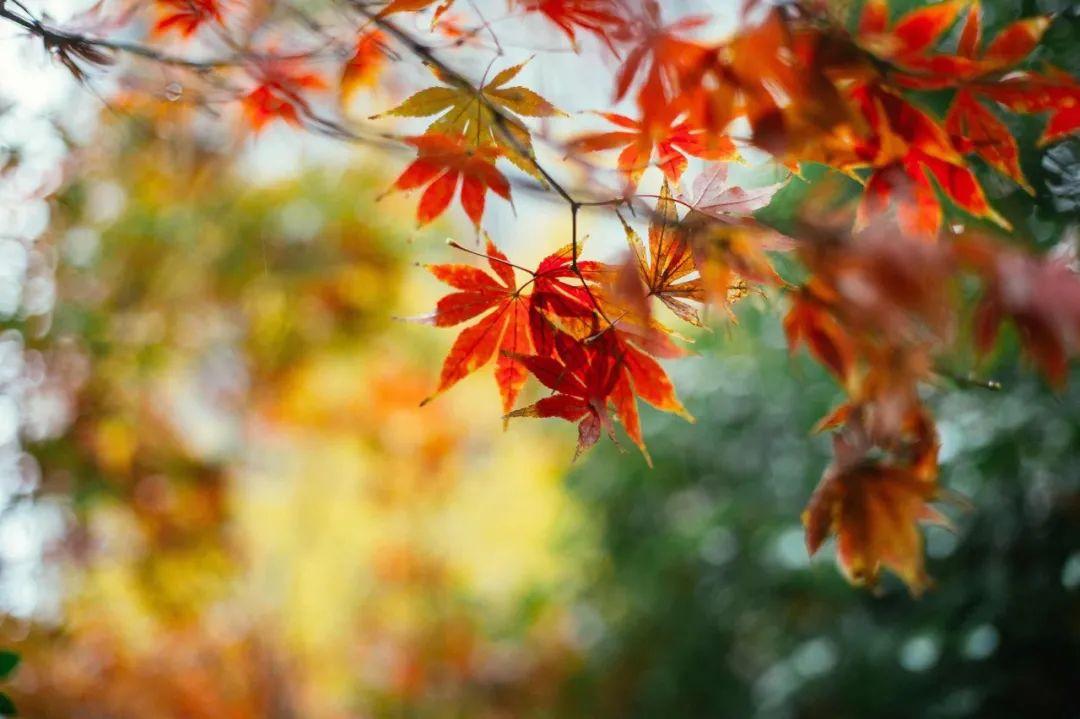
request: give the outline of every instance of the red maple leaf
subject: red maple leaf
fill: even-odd
[[[343,68],[340,85],[343,99],[346,101],[357,91],[362,88],[370,87],[374,85],[386,61],[386,52],[385,37],[381,31],[373,30],[361,34],[356,43],[355,51]]]
[[[468,217],[478,226],[483,216],[486,193],[489,189],[508,201],[512,198],[509,182],[495,166],[495,161],[500,155],[499,149],[491,145],[476,147],[462,136],[431,133],[407,138],[407,142],[418,149],[418,156],[395,181],[392,190],[408,190],[427,185],[417,209],[418,225],[425,225],[441,215],[449,205],[460,184],[460,202]]]
[[[913,458],[903,460],[888,456],[882,458],[874,455],[875,447],[861,421],[862,408],[846,410],[848,428],[834,436],[834,459],[812,496],[803,515],[807,548],[814,555],[828,535],[835,534],[838,539],[837,560],[844,574],[855,584],[874,584],[883,567],[891,570],[906,582],[913,594],[919,594],[929,582],[923,564],[922,538],[918,523],[948,525],[947,520],[928,504],[937,497],[936,468],[937,444],[932,426],[924,414],[914,415],[911,422]]]
[[[545,16],[563,32],[576,47],[577,40],[576,30],[584,30],[594,35],[604,42],[612,51],[616,52],[612,39],[612,33],[618,33],[625,28],[626,22],[614,0],[518,0],[521,7],[528,12],[536,12]]]
[[[514,268],[489,238],[486,247],[488,263],[494,275],[469,265],[431,265],[427,267],[434,276],[457,290],[439,300],[435,311],[419,320],[440,327],[454,326],[482,315],[480,321],[462,330],[443,362],[438,389],[425,403],[489,362],[496,355],[495,379],[500,393],[504,414],[510,411],[526,379],[525,367],[514,357],[532,352],[527,309],[528,297],[523,295],[517,283]]]
[[[642,14],[626,25],[626,34],[635,40],[636,44],[628,53],[616,77],[615,100],[622,100],[639,76],[643,77],[637,97],[637,103],[644,118],[658,117],[668,110],[670,102],[681,95],[687,84],[685,79],[693,69],[703,65],[711,53],[710,49],[696,42],[680,37],[683,33],[702,26],[707,20],[702,17],[687,17],[666,25],[661,21],[660,4],[654,0],[646,0],[641,6]]]
[[[597,442],[603,428],[614,440],[614,434],[608,402],[622,376],[618,371],[620,359],[613,345],[615,336],[607,332],[593,342],[582,343],[564,333],[557,333],[555,339],[556,351],[553,356],[517,356],[530,373],[556,394],[528,406],[511,412],[506,417],[556,417],[578,423],[579,435],[575,458]]]
[[[310,112],[310,106],[305,96],[308,92],[325,90],[328,86],[320,75],[308,69],[301,60],[289,58],[271,58],[259,61],[252,72],[257,84],[242,100],[243,109],[250,125],[257,133],[276,118],[298,127],[301,123],[301,114]]]
[[[630,184],[635,186],[655,154],[657,165],[669,182],[678,183],[688,164],[687,155],[710,160],[733,160],[738,154],[732,140],[725,135],[707,135],[703,130],[695,128],[683,117],[674,116],[669,112],[664,115],[639,121],[616,113],[600,113],[611,123],[624,129],[587,135],[571,143],[571,150],[583,153],[623,148],[618,159],[618,167]]]
[[[985,292],[975,316],[975,338],[977,347],[984,355],[993,347],[1004,319],[1010,318],[1017,328],[1024,351],[1034,359],[1048,379],[1057,386],[1063,386],[1067,376],[1069,358],[1080,354],[1080,276],[1063,261],[1042,260],[1015,249],[977,238],[965,237],[956,241],[956,251],[962,263],[981,276],[985,284]]]
[[[158,17],[152,29],[153,35],[164,35],[175,31],[185,38],[189,38],[195,33],[206,23],[212,21],[220,24],[224,22],[220,0],[155,0]]]

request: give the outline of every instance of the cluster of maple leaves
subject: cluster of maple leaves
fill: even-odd
[[[984,39],[979,0],[944,0],[894,18],[885,0],[866,0],[850,31],[811,0],[773,8],[751,0],[739,31],[721,43],[698,40],[708,16],[668,20],[657,0],[507,0],[511,11],[543,18],[577,46],[589,34],[617,61],[611,102],[632,105],[637,114],[600,113],[614,129],[575,136],[564,147],[575,158],[614,150],[625,188],[606,211],[638,203],[637,184],[650,166],[662,171],[665,184],[651,208],[647,243],[624,221],[630,260],[620,265],[583,260],[577,236],[530,270],[513,263],[489,238],[481,252],[488,269],[460,263],[430,266],[433,275],[453,289],[424,320],[440,327],[463,325],[443,365],[437,393],[492,363],[505,417],[558,417],[577,424],[579,454],[619,426],[647,457],[637,400],[689,418],[659,360],[685,355],[678,336],[651,313],[653,304],[663,304],[681,321],[701,326],[703,305],[728,306],[753,291],[781,294],[789,306],[783,323],[792,351],[803,345],[837,379],[848,399],[820,423],[834,433],[835,457],[803,514],[810,552],[835,533],[841,567],[852,581],[870,583],[887,567],[917,592],[926,585],[918,523],[946,521],[929,503],[940,497],[935,424],[919,388],[939,380],[937,360],[959,338],[966,313],[959,282],[972,277],[981,288],[972,331],[979,351],[988,352],[1007,319],[1015,325],[1025,350],[1053,383],[1064,382],[1069,357],[1080,351],[1080,280],[1066,265],[1034,257],[991,234],[945,228],[943,202],[1007,232],[1009,224],[991,205],[969,163],[973,156],[1029,192],[1016,140],[1002,119],[1002,112],[1045,115],[1044,145],[1080,129],[1080,84],[1059,69],[1034,67],[1029,58],[1051,21],[1043,16],[1019,20]],[[497,165],[502,159],[541,182],[552,182],[534,154],[528,119],[561,117],[563,112],[529,88],[512,84],[524,65],[505,67],[479,87],[425,55],[438,84],[415,93],[384,116],[433,119],[425,133],[403,139],[417,154],[392,185],[397,190],[420,190],[417,219],[423,225],[440,216],[456,197],[477,229],[482,225],[488,190],[509,201],[512,183]],[[796,175],[809,163],[821,163],[853,178],[864,188],[852,212],[805,214],[792,237],[781,236],[752,217],[778,188],[747,190],[726,186],[726,163],[737,160],[741,143],[763,150]],[[309,95],[329,85],[298,58],[257,57],[249,65],[253,86],[240,100],[255,129],[277,118],[301,126],[310,114]],[[392,0],[370,15],[341,74],[343,94],[373,85],[386,68],[391,46],[414,51],[394,22],[396,15],[434,9],[434,24],[445,18],[454,0]],[[221,0],[156,0],[158,33],[188,36],[225,20]],[[777,251],[793,252],[808,275],[795,285],[772,266]],[[913,99],[912,90],[949,91],[945,113],[933,113]],[[551,392],[535,403],[518,408],[518,396],[530,376]],[[693,156],[706,165],[688,194],[678,190]],[[582,204],[563,192],[575,217]]]

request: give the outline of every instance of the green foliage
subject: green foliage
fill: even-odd
[[[4,650],[0,652],[0,680],[4,680],[8,679],[18,666],[20,662],[20,656],[14,652]],[[13,716],[17,714],[17,710],[11,699],[4,692],[0,692],[0,715],[5,716]]]
[[[775,320],[748,308],[738,326],[703,343],[702,353],[677,381],[689,382],[686,397],[699,422],[689,429],[654,413],[644,417],[657,469],[649,471],[634,456],[605,449],[573,473],[571,489],[599,518],[604,550],[582,611],[595,635],[590,669],[581,680],[589,700],[579,715],[614,717],[1074,717],[1076,669],[1080,664],[1080,525],[1077,521],[1080,491],[1080,375],[1060,397],[1016,366],[998,370],[1005,391],[947,389],[929,398],[941,418],[943,486],[966,496],[973,506],[945,508],[957,526],[956,535],[935,527],[928,531],[929,570],[938,583],[922,600],[913,601],[895,580],[882,586],[879,596],[851,591],[827,559],[807,560],[797,515],[827,460],[823,438],[808,437],[811,427],[839,396],[822,371],[800,357],[789,361]]]

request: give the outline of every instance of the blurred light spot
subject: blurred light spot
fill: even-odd
[[[665,511],[670,525],[674,528],[684,531],[693,531],[695,527],[699,527],[712,511],[713,503],[705,492],[696,488],[692,488],[677,493],[671,496],[665,504]]]
[[[790,570],[804,569],[809,566],[809,557],[806,549],[803,529],[797,525],[786,530],[776,538],[773,547],[773,557],[780,566]]]
[[[66,259],[72,265],[78,267],[84,267],[90,264],[96,256],[100,241],[100,235],[93,229],[86,227],[74,227],[65,235],[64,250]]]
[[[972,660],[979,660],[984,659],[992,655],[999,645],[999,634],[995,627],[989,624],[982,624],[971,631],[964,642],[962,651],[965,657]]]
[[[764,707],[775,707],[784,703],[788,697],[798,688],[799,678],[786,663],[780,662],[769,668],[757,681],[754,686],[754,692],[760,705]]]
[[[19,414],[17,405],[13,398],[8,395],[0,395],[0,446],[11,444],[16,441],[19,424]]]
[[[899,660],[902,667],[912,672],[921,672],[932,668],[937,662],[940,655],[940,647],[938,641],[930,635],[920,635],[909,640],[900,648]]]
[[[41,275],[27,280],[24,286],[22,307],[29,316],[38,316],[48,314],[53,307],[55,299],[55,286],[52,276]]]
[[[126,205],[127,195],[123,187],[118,183],[109,181],[102,181],[92,184],[88,189],[88,195],[86,203],[86,210],[87,218],[92,222],[108,223],[116,219],[121,213]]]
[[[607,632],[607,628],[602,616],[593,606],[586,604],[578,604],[573,609],[574,636],[582,648],[587,649],[597,644],[604,639]]]
[[[801,675],[807,677],[816,677],[827,673],[835,666],[837,659],[837,652],[834,643],[822,636],[808,641],[799,646],[792,655],[791,662],[795,670]]]
[[[703,536],[699,548],[699,554],[704,561],[715,566],[723,565],[735,557],[739,548],[735,536],[729,529],[722,527],[714,527]]]
[[[1070,555],[1062,567],[1061,578],[1062,585],[1067,589],[1071,590],[1080,587],[1080,550]]]
[[[954,423],[947,420],[943,420],[939,422],[937,427],[940,445],[938,455],[939,463],[944,464],[952,460],[963,446],[963,436],[959,427]]]
[[[20,203],[12,208],[5,227],[5,234],[30,239],[36,238],[47,229],[50,217],[50,209],[48,203],[42,200],[33,200]]]
[[[931,557],[937,559],[943,558],[952,554],[958,545],[958,536],[953,532],[938,528],[934,528],[927,532],[926,536],[927,554]]]
[[[312,240],[322,231],[325,219],[322,212],[313,202],[306,200],[296,200],[286,205],[280,212],[279,219],[281,230],[287,239],[296,242],[306,242]]]

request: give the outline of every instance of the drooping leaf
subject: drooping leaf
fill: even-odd
[[[976,317],[976,338],[980,349],[985,353],[992,347],[1000,325],[1005,319],[1011,319],[1018,329],[1023,350],[1035,361],[1047,378],[1056,386],[1062,386],[1066,379],[1069,359],[1080,354],[1080,276],[1063,261],[1039,259],[1019,250],[978,238],[964,237],[956,242],[956,251],[963,265],[981,276],[985,284],[984,296]]]
[[[381,31],[373,30],[364,33],[358,38],[354,52],[343,69],[340,84],[343,103],[348,103],[352,96],[360,90],[372,87],[378,79],[386,60],[385,37]]]
[[[845,330],[820,302],[809,293],[803,292],[796,295],[792,302],[792,306],[783,322],[784,330],[790,350],[794,352],[800,343],[805,343],[811,353],[843,383],[849,378],[855,366],[855,350],[853,341]]]
[[[620,358],[612,348],[613,335],[606,333],[596,341],[586,344],[560,333],[556,337],[557,352],[554,357],[536,356],[521,356],[517,357],[540,382],[556,393],[533,404],[509,413],[506,417],[557,417],[578,423],[579,436],[575,459],[597,442],[603,429],[615,439],[608,402],[620,380],[619,366]]]
[[[834,438],[835,452],[838,458],[826,472],[811,498],[803,515],[808,552],[814,554],[828,535],[836,535],[838,539],[837,560],[846,577],[854,584],[874,584],[883,567],[893,571],[908,585],[914,595],[921,593],[929,583],[923,564],[922,537],[918,525],[922,522],[943,524],[944,520],[928,503],[936,497],[936,485],[920,478],[910,471],[895,467],[871,463],[847,463],[840,458],[845,452],[843,434]]]

